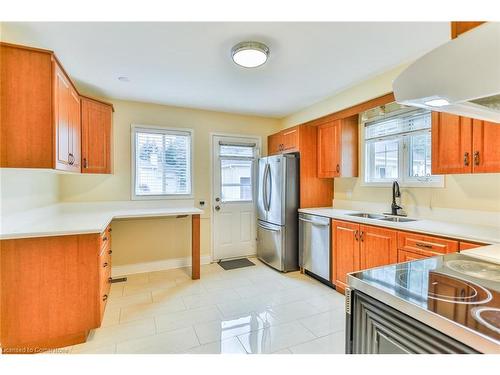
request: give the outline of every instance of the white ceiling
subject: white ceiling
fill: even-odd
[[[321,100],[341,90],[417,57],[449,40],[449,23],[414,22],[400,23],[377,22],[281,23],[106,23],[3,23],[2,39],[54,50],[71,77],[87,93],[111,98],[132,100],[265,116],[282,117]],[[230,53],[232,45],[245,40],[261,41],[270,47],[270,58],[264,66],[254,69],[247,69],[236,66],[231,60]],[[119,82],[118,76],[128,76],[131,82]]]

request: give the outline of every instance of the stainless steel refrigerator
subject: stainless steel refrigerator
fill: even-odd
[[[299,154],[286,154],[266,157],[259,159],[257,214],[257,255],[259,259],[278,270],[285,272],[299,269],[298,258],[298,220],[299,194]]]

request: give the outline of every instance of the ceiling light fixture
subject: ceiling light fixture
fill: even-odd
[[[254,68],[263,65],[267,60],[269,56],[269,48],[265,44],[258,42],[251,41],[247,41],[236,44],[232,49],[231,53],[233,61],[238,65],[248,68]]]
[[[449,101],[443,98],[436,98],[438,99],[433,99],[425,102],[426,105],[434,107],[439,107],[446,106],[450,104]]]

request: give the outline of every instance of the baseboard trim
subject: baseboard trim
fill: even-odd
[[[187,267],[191,266],[191,257],[187,257],[183,258],[178,258],[149,262],[130,264],[124,265],[112,266],[112,271],[111,273],[112,277],[118,277],[133,274],[165,270],[178,268]],[[211,263],[211,256],[201,256],[200,262],[202,265]]]

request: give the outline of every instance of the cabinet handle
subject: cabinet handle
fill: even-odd
[[[113,281],[112,277],[109,277],[108,279],[108,283],[112,283],[112,279]]]
[[[103,265],[103,269],[104,268],[108,266],[108,264],[106,261]]]
[[[474,165],[479,166],[480,162],[480,158],[479,151],[475,151],[473,155],[474,161]]]
[[[339,173],[340,171],[340,166],[338,163],[336,166],[336,172]]]
[[[469,166],[470,162],[469,157],[469,152],[465,152],[464,155],[464,166]]]
[[[73,165],[75,160],[74,161],[74,157],[72,153],[69,153],[68,156],[69,161],[68,159],[68,161],[69,165]]]
[[[358,230],[355,230],[354,236],[356,241],[359,241],[358,232]]]
[[[108,254],[112,255],[110,254],[112,254],[112,250],[110,249],[108,252]]]
[[[364,233],[362,230],[360,233],[360,237],[359,237],[362,243],[364,240]]]
[[[103,296],[102,300],[105,301],[108,299],[108,295],[107,294],[103,295]]]
[[[418,242],[417,242],[414,244],[418,247],[426,248],[431,249],[432,249],[432,245]]]
[[[87,159],[85,158],[83,158],[83,168],[87,168]]]
[[[103,242],[108,240],[108,237],[106,236],[103,237]]]

